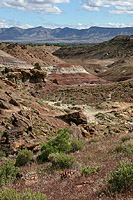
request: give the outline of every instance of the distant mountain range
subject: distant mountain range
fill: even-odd
[[[113,28],[95,27],[91,27],[88,29],[80,29],[82,30],[69,28],[68,27],[64,28],[59,28],[53,29],[45,28],[41,26],[33,28],[25,29],[24,29],[16,27],[6,28],[0,28],[0,42],[24,42],[43,43],[47,43],[45,42],[54,43],[97,43],[111,39],[116,36],[121,35],[133,35],[133,27],[117,28]]]

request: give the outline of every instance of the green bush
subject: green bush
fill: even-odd
[[[82,174],[88,175],[92,173],[95,173],[101,170],[102,169],[98,166],[94,167],[88,166],[86,168],[85,166],[82,170]]]
[[[9,73],[9,71],[10,71],[8,67],[5,67],[5,73]]]
[[[48,157],[51,153],[64,152],[70,152],[71,148],[71,147],[69,140],[70,137],[68,133],[68,129],[59,129],[57,133],[58,135],[50,140],[46,143],[42,145],[41,149],[42,153],[38,156],[37,160],[39,161],[39,160],[44,162],[49,160]]]
[[[68,155],[64,153],[54,153],[50,154],[48,158],[50,159],[48,160],[52,162],[52,167],[58,169],[67,169],[72,167],[72,166],[75,162],[75,158],[72,156]]]
[[[2,157],[6,157],[6,153],[1,150],[0,151],[0,160],[1,158]]]
[[[94,142],[98,142],[100,140],[96,137],[91,137],[93,138],[90,138],[88,142],[90,143]]]
[[[34,69],[42,70],[41,69],[41,65],[40,67],[39,63],[35,63],[35,65]]]
[[[9,159],[9,161],[8,159],[5,163],[4,162],[2,166],[0,166],[0,186],[7,185],[8,183],[16,178],[16,174],[18,173],[18,169],[19,168],[15,167],[14,162],[15,161],[13,161]]]
[[[0,200],[46,200],[46,196],[45,195],[40,193],[39,191],[37,192],[32,192],[29,188],[25,190],[26,191],[22,193],[18,193],[16,190],[10,189],[3,189],[5,190],[0,189]]]
[[[115,171],[110,174],[111,176],[109,180],[108,181],[110,185],[112,191],[122,192],[123,191],[127,189],[129,189],[133,187],[133,162],[129,162],[131,163],[120,163],[117,167]]]
[[[71,147],[71,152],[75,152],[82,149],[83,147],[83,141],[76,139],[72,139],[70,143]]]
[[[16,166],[21,166],[25,165],[32,160],[33,156],[33,155],[32,151],[25,149],[21,151],[20,151],[16,159]]]

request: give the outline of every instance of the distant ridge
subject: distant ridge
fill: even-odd
[[[67,28],[59,28],[53,29],[45,28],[41,26],[33,28],[25,29],[24,29],[16,27],[6,28],[0,28],[0,42],[24,42],[43,43],[49,42],[54,43],[97,43],[111,39],[119,35],[133,35],[133,27],[117,28],[113,28],[95,27],[91,27],[88,29],[80,29],[82,30],[65,27]]]

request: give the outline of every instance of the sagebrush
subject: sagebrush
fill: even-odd
[[[108,181],[110,185],[111,190],[119,192],[123,191],[128,190],[133,187],[133,162],[128,162],[130,163],[121,163],[119,164],[114,172],[111,172],[110,177],[110,179]]]

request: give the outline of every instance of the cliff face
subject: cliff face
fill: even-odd
[[[106,81],[102,80],[103,79],[97,77],[86,71],[83,67],[79,65],[73,64],[62,63],[57,65],[45,68],[44,69],[46,72],[47,70],[47,77],[49,81],[58,85],[76,85],[93,84],[106,83]]]

